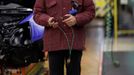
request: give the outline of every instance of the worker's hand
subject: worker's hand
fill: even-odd
[[[69,14],[66,14],[63,18],[63,22],[67,24],[69,27],[73,26],[77,23],[76,19],[73,15]]]
[[[57,28],[58,26],[58,22],[55,22],[57,21],[53,18],[55,17],[50,17],[48,21],[48,23],[50,27]]]

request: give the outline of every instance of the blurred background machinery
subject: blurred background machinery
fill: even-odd
[[[30,28],[31,30],[29,23],[24,23],[24,25],[19,25],[19,22],[23,20],[26,17],[32,13],[32,8],[34,4],[35,0],[29,0],[31,1],[25,0],[1,0],[0,3],[0,43],[0,74],[3,75],[13,75],[12,70],[13,72],[13,69],[19,69],[15,71],[14,72],[14,74],[29,75],[36,75],[37,71],[39,75],[41,73],[45,74],[46,70],[44,70],[44,68],[43,63],[37,63],[43,61],[44,61],[44,52],[42,52],[43,49],[42,44],[42,40],[34,41],[36,42],[32,43],[30,41],[31,37]],[[33,72],[33,68],[34,70],[36,67],[36,71]],[[43,68],[42,69],[42,70],[39,69]],[[25,41],[24,39],[25,37]],[[11,41],[12,40],[14,41]]]

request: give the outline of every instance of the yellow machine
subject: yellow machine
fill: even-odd
[[[112,9],[113,10],[114,5],[113,4],[113,0],[94,0],[94,1],[96,8],[96,16],[99,17],[104,17],[109,10]],[[109,7],[111,8],[107,7],[110,3],[111,7]]]

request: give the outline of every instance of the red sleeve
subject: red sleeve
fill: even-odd
[[[95,17],[95,7],[93,1],[94,0],[83,0],[84,2],[83,9],[84,11],[80,13],[79,13],[75,16],[77,21],[77,25],[80,26],[86,25],[88,23]]]
[[[34,19],[37,24],[45,26],[48,26],[48,19],[51,17],[45,13],[45,9],[44,0],[36,0],[35,4],[33,10],[34,8]]]

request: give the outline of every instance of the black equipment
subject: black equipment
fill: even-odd
[[[11,3],[19,4],[20,5],[26,8],[33,8],[34,4],[36,0],[1,0],[0,3],[0,5],[5,5]]]
[[[0,66],[4,67],[5,68],[18,68],[22,67],[27,66],[32,63],[41,62],[39,61],[44,61],[44,52],[42,51],[43,49],[43,43],[42,39],[38,40],[34,42],[31,42],[31,38],[30,35],[31,35],[30,31],[31,28],[28,22],[24,23],[23,25],[19,25],[19,22],[24,18],[33,12],[27,8],[9,8],[2,8],[4,7],[0,8]]]

